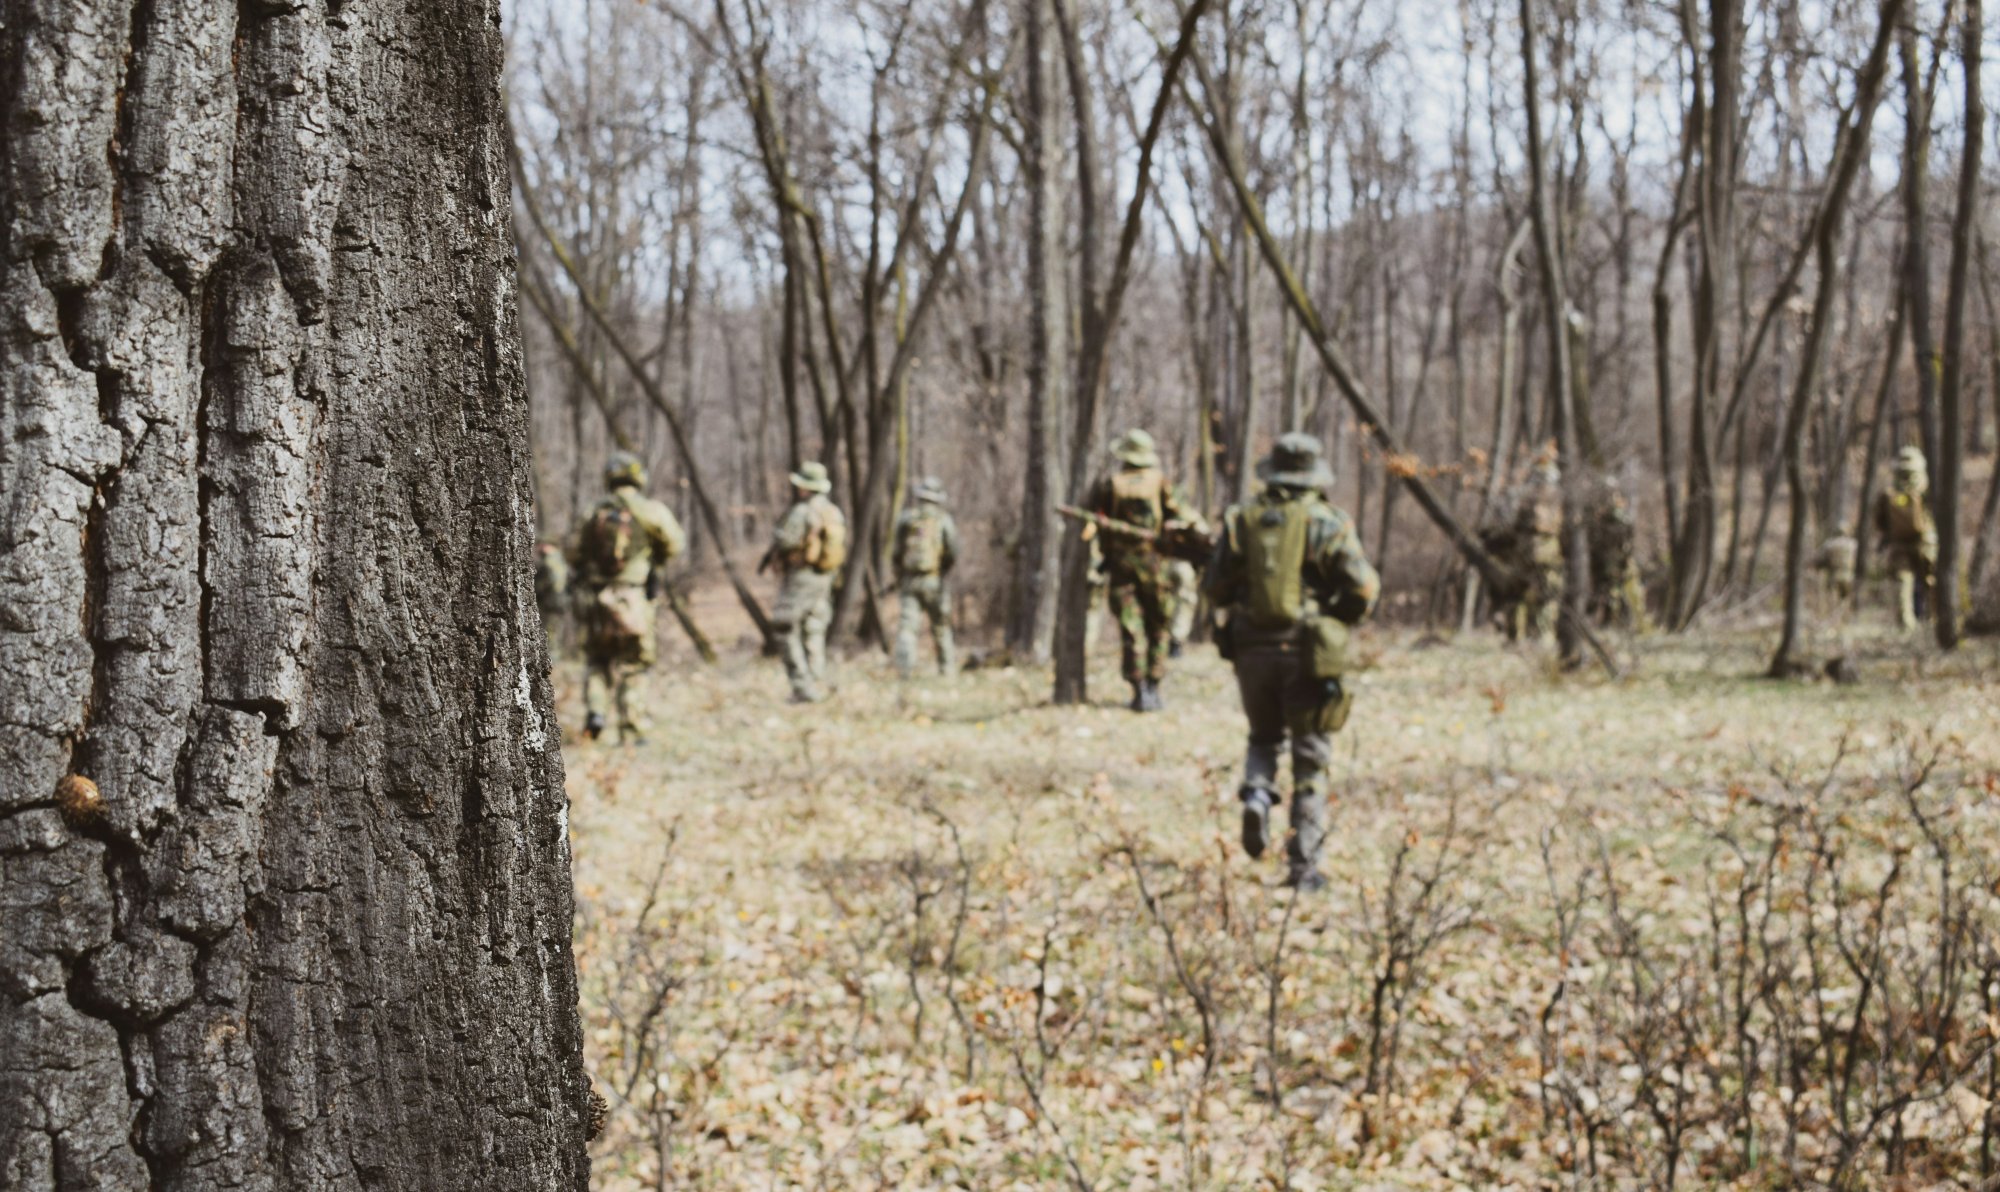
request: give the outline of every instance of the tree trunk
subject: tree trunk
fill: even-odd
[[[25,1189],[584,1189],[586,1100],[573,963],[565,796],[541,628],[529,585],[531,494],[512,257],[497,5],[483,0],[375,6],[16,0],[0,33],[0,291],[0,775],[0,1186]]]
[[[1964,346],[1973,224],[1979,217],[1979,179],[1984,121],[1980,87],[1983,27],[1981,0],[1966,0],[1962,21],[1962,53],[1965,86],[1963,146],[1955,216],[1952,228],[1939,406],[1939,456],[1933,501],[1938,537],[1935,589],[1936,641],[1947,651],[1959,644],[1960,612],[1958,601],[1960,498],[1963,485],[1962,398],[1966,375]]]
[[[1022,169],[1028,190],[1027,275],[1029,306],[1025,470],[1022,514],[1006,645],[1018,656],[1038,661],[1049,658],[1052,642],[1061,538],[1053,507],[1064,491],[1060,426],[1064,387],[1067,319],[1063,300],[1061,210],[1057,189],[1057,157],[1052,135],[1059,110],[1052,90],[1048,0],[1024,0],[1023,22],[1027,96]]]
[[[1886,72],[1889,43],[1902,15],[1903,0],[1882,0],[1879,30],[1870,55],[1858,71],[1851,112],[1837,137],[1829,184],[1815,214],[1813,235],[1817,274],[1815,295],[1799,371],[1791,391],[1784,431],[1784,459],[1790,499],[1790,516],[1786,544],[1785,593],[1782,637],[1767,671],[1771,677],[1786,678],[1807,670],[1805,660],[1799,657],[1806,586],[1808,525],[1811,513],[1805,465],[1804,443],[1810,402],[1824,364],[1837,294],[1839,234],[1854,179],[1867,156],[1873,120]]]

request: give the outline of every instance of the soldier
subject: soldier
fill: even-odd
[[[832,590],[835,576],[846,560],[848,537],[845,516],[827,496],[832,484],[823,464],[808,461],[789,476],[794,501],[777,526],[764,566],[776,561],[784,578],[772,618],[782,633],[781,643],[793,703],[814,703],[823,698],[820,686],[825,676],[825,637],[832,614]]]
[[[1252,858],[1261,857],[1269,842],[1270,809],[1280,801],[1276,782],[1281,748],[1290,741],[1293,795],[1286,884],[1311,892],[1327,884],[1317,867],[1327,832],[1327,772],[1333,736],[1345,723],[1353,697],[1342,685],[1349,628],[1370,614],[1379,593],[1379,577],[1364,555],[1350,516],[1325,499],[1333,477],[1316,438],[1294,432],[1281,437],[1258,470],[1265,486],[1257,500],[1228,510],[1205,583],[1212,605],[1228,612],[1218,640],[1234,667],[1249,730],[1244,782],[1240,792],[1243,847]]]
[[[947,499],[941,481],[933,477],[921,480],[911,492],[916,503],[899,516],[893,532],[893,559],[900,599],[895,662],[899,676],[909,679],[916,665],[918,621],[927,617],[941,674],[950,675],[956,671],[954,642],[948,579],[958,556],[959,536],[953,516],[944,508]]]
[[[1909,446],[1902,449],[1895,464],[1892,487],[1878,496],[1874,516],[1877,530],[1882,539],[1889,569],[1897,580],[1899,625],[1908,631],[1928,616],[1929,595],[1938,548],[1937,533],[1927,502],[1927,461],[1920,448]]]
[[[543,619],[551,658],[559,652],[561,626],[569,604],[570,572],[568,562],[558,544],[548,540],[537,542],[534,581],[537,603]]]
[[[1645,602],[1644,591],[1635,556],[1636,523],[1623,492],[1614,484],[1606,483],[1593,500],[1590,523],[1590,554],[1594,603],[1603,622],[1622,626],[1643,634],[1652,628]],[[1555,554],[1560,558],[1560,544]]]
[[[654,605],[665,565],[685,548],[685,533],[667,507],[643,494],[648,479],[641,461],[630,453],[616,452],[604,470],[608,493],[586,516],[576,532],[573,553],[578,605],[584,624],[586,735],[594,740],[603,733],[614,704],[622,743],[643,744],[647,722],[634,698],[633,681],[657,660],[657,623]]]
[[[1526,635],[1539,644],[1552,639],[1565,585],[1561,539],[1563,517],[1560,471],[1552,452],[1544,451],[1534,465],[1528,492],[1518,508],[1515,540],[1518,562],[1530,578],[1529,589],[1515,612],[1517,620],[1514,638]]]
[[[1105,532],[1102,546],[1109,583],[1110,607],[1120,629],[1122,674],[1133,690],[1132,710],[1143,712],[1159,712],[1164,706],[1159,688],[1165,677],[1170,644],[1171,586],[1164,557],[1154,543],[1114,532]],[[1153,439],[1146,431],[1133,429],[1118,437],[1111,450],[1120,467],[1094,484],[1084,506],[1087,511],[1148,531],[1190,524],[1192,518],[1162,472]],[[1083,533],[1094,536],[1098,527],[1086,523]]]

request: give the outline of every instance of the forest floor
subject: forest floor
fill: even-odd
[[[1980,1017],[1986,928],[2000,919],[1989,868],[2000,826],[2000,649],[1977,641],[1948,659],[1911,637],[1857,629],[1858,686],[1757,679],[1773,635],[1762,627],[1742,633],[1620,641],[1631,673],[1556,675],[1546,656],[1479,637],[1438,644],[1395,629],[1363,632],[1354,716],[1338,739],[1328,891],[1294,899],[1277,858],[1251,863],[1235,844],[1242,723],[1228,666],[1199,646],[1173,671],[1164,715],[1127,713],[1112,649],[1096,653],[1092,707],[1051,707],[1045,670],[997,669],[898,683],[875,653],[842,662],[831,703],[788,707],[779,667],[737,651],[717,666],[665,663],[648,679],[656,732],[643,748],[567,740],[584,1024],[592,1076],[611,1113],[594,1147],[598,1188],[1376,1188],[1714,1185],[1979,1180],[1996,1020]],[[580,723],[575,662],[556,675],[565,725]]]

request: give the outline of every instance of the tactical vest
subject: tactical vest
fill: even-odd
[[[944,548],[944,530],[942,517],[932,511],[917,512],[904,526],[896,562],[899,569],[906,574],[919,575],[934,575],[942,568]]]
[[[1110,517],[1144,529],[1157,529],[1163,524],[1166,483],[1164,475],[1155,468],[1120,470],[1111,475],[1112,505]]]

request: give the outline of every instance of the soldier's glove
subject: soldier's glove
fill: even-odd
[[[660,596],[663,585],[658,571],[649,571],[645,582],[644,589],[646,598],[650,600],[656,599]]]

